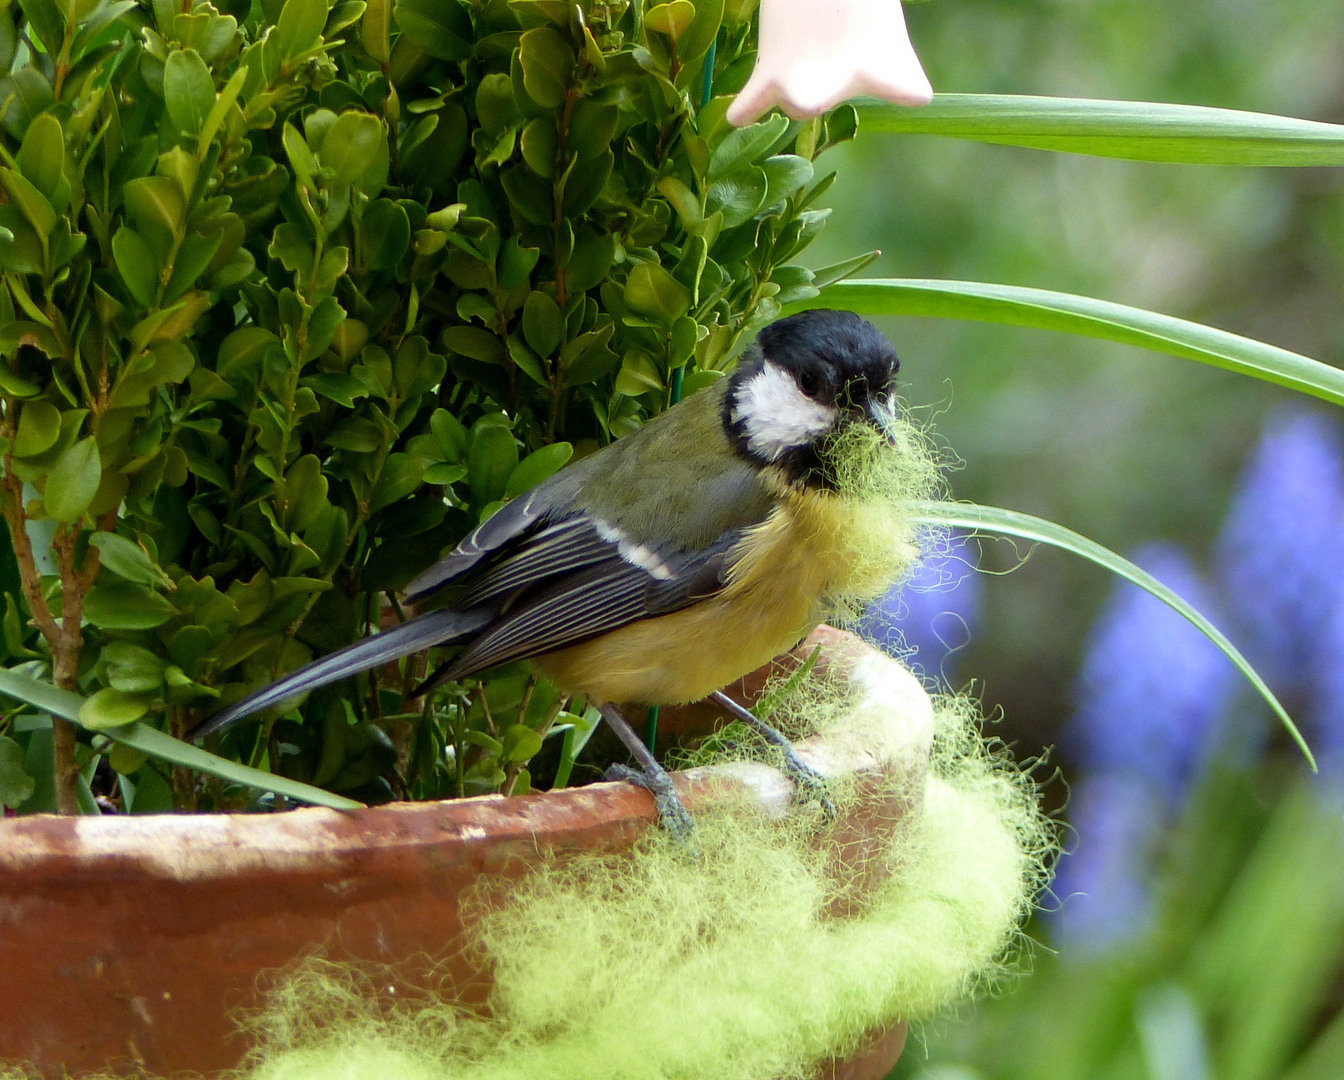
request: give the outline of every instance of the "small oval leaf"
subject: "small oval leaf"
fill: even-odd
[[[44,496],[46,513],[57,521],[70,522],[77,520],[89,506],[98,490],[102,475],[100,457],[96,437],[90,436],[77,442],[62,454],[48,475]]]

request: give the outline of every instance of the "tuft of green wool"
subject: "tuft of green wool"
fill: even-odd
[[[624,1080],[803,1080],[826,1058],[851,1053],[867,1033],[893,1021],[925,1019],[996,979],[1044,876],[1054,834],[1037,808],[1033,784],[982,738],[974,703],[950,697],[937,702],[931,769],[922,783],[923,812],[908,819],[884,855],[893,874],[854,916],[833,917],[828,907],[847,887],[836,879],[833,847],[806,814],[772,820],[745,803],[697,816],[700,859],[692,858],[660,834],[653,834],[630,856],[586,856],[542,865],[500,897],[481,894],[475,944],[492,965],[496,982],[488,1019],[436,1002],[390,1007],[379,1003],[370,981],[355,968],[312,960],[282,983],[250,1026],[259,1045],[238,1080],[565,1080],[606,1075]],[[806,681],[782,712],[821,728],[854,721],[853,699],[837,698],[827,677]],[[859,793],[841,784],[841,809]]]
[[[834,533],[843,550],[834,555],[834,564],[848,568],[843,578],[835,582],[822,603],[826,621],[841,627],[855,623],[870,603],[909,575],[919,559],[922,539],[909,520],[908,507],[911,502],[938,498],[945,487],[933,438],[909,419],[893,416],[882,429],[866,423],[848,424],[822,448],[823,467],[833,481],[844,524]]]

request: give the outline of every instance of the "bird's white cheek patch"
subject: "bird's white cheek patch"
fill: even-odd
[[[742,424],[751,451],[766,461],[776,461],[790,450],[809,444],[832,428],[839,416],[835,407],[814,400],[803,394],[791,374],[768,361],[761,371],[740,388],[733,410],[733,418]]]

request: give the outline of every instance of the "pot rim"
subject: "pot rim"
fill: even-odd
[[[372,845],[384,850],[536,840],[544,836],[559,848],[591,846],[582,837],[599,827],[637,835],[657,820],[650,793],[628,782],[598,782],[577,787],[512,796],[492,794],[457,799],[393,803],[347,811],[305,806],[280,813],[226,813],[86,816],[26,815],[0,821],[0,875],[21,874],[38,862],[68,861],[72,873],[114,864],[122,871],[181,881],[200,881],[255,870],[289,873],[317,870]],[[922,684],[902,665],[849,632],[822,625],[792,654],[799,659],[821,645],[819,664],[840,672],[859,693],[851,714],[824,735],[797,741],[796,754],[824,776],[896,769],[922,781],[933,732],[932,706]],[[760,762],[737,761],[673,772],[676,788],[692,812],[744,794],[771,817],[788,812],[795,784],[778,769]]]

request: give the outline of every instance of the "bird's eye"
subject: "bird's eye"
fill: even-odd
[[[820,389],[820,381],[818,377],[814,372],[805,370],[800,373],[798,379],[798,384],[802,392],[809,397],[815,397]]]

